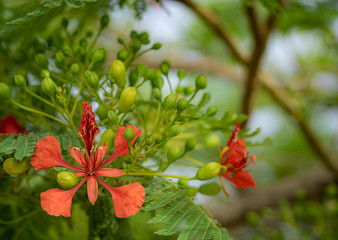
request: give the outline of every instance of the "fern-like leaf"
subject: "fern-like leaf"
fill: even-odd
[[[201,206],[194,203],[192,197],[188,196],[185,190],[181,188],[176,184],[161,178],[157,178],[151,186],[146,189],[146,201],[143,210],[148,211],[156,210],[156,215],[148,223],[156,223],[161,222],[165,223],[163,228],[154,233],[161,235],[171,235],[179,231],[180,231],[178,239],[181,240],[200,240],[204,239],[217,240],[231,240],[227,230],[221,227],[219,223],[211,217],[209,213],[202,208]]]
[[[35,143],[39,140],[39,137],[34,133],[29,133],[27,136],[23,134],[19,134],[16,141],[17,143],[15,154],[14,156],[16,160],[21,161],[24,157],[28,157],[32,155],[33,155],[35,147],[36,147]]]

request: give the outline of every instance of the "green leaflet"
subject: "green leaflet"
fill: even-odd
[[[141,210],[150,211],[156,210],[156,214],[148,223],[156,223],[161,222],[165,223],[163,228],[155,232],[160,235],[171,235],[179,231],[180,231],[178,239],[181,240],[200,240],[204,239],[217,240],[231,240],[227,230],[221,227],[219,223],[215,220],[200,206],[194,203],[192,197],[188,196],[185,190],[181,188],[176,184],[162,178],[153,179],[155,183],[146,189],[146,198],[145,205]]]
[[[85,2],[96,2],[96,0],[65,0],[65,3],[70,6],[74,8],[77,8],[85,6]]]
[[[13,135],[9,135],[7,136],[6,136],[2,143],[0,145],[0,153],[9,154],[13,152],[16,146],[15,144],[16,142]]]
[[[24,157],[28,157],[34,154],[35,144],[39,139],[34,133],[29,133],[29,135],[27,136],[23,134],[19,134],[16,141],[16,147],[15,156],[14,154],[15,159],[21,161]]]

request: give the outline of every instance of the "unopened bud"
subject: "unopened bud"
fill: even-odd
[[[64,63],[66,59],[65,55],[61,52],[57,52],[56,55],[56,61],[59,63]]]
[[[152,45],[154,46],[151,47],[151,49],[156,50],[160,49],[162,46],[162,44],[160,43],[156,43]]]
[[[42,69],[40,75],[42,78],[50,78],[50,73],[48,69]]]
[[[14,76],[14,81],[17,86],[24,87],[26,86],[26,81],[25,77],[21,76],[23,75],[18,74]]]
[[[175,125],[171,127],[169,134],[171,137],[174,137],[180,134],[181,130],[181,128],[177,125]]]
[[[190,117],[195,120],[197,120],[203,117],[200,113],[195,113],[190,116]]]
[[[134,129],[132,128],[127,128],[124,132],[124,136],[128,143],[131,142],[134,138]]]
[[[124,49],[120,50],[117,54],[117,59],[121,61],[125,61],[128,57],[129,53],[127,49]]]
[[[137,73],[141,76],[142,76],[146,73],[147,69],[147,66],[145,64],[141,63],[139,65],[138,63],[136,67]]]
[[[178,69],[177,75],[179,79],[183,79],[185,76],[185,71],[181,69],[179,71]]]
[[[167,96],[166,97],[164,100],[163,104],[164,108],[168,110],[174,108],[175,108],[177,100],[176,96],[175,94],[171,94]]]
[[[18,175],[23,173],[29,169],[30,168],[30,164],[29,160],[15,161],[16,160],[12,157],[10,158],[9,158],[4,161],[3,165],[5,172],[11,175]]]
[[[40,53],[41,54],[36,54],[35,57],[35,61],[38,66],[42,68],[47,69],[49,64],[48,61],[47,57],[44,54]]]
[[[124,40],[120,37],[118,37],[117,41],[119,42],[117,43],[123,44],[124,42]]]
[[[125,66],[123,62],[119,60],[116,60],[111,64],[110,69],[113,79],[115,79],[116,85],[120,88],[121,88],[125,87],[126,83],[126,70]]]
[[[146,80],[150,80],[154,78],[155,72],[153,69],[147,69],[145,73],[144,74],[144,79]]]
[[[162,96],[161,92],[157,89],[154,89],[153,94],[154,99],[159,100],[157,101],[161,101],[162,97]]]
[[[139,51],[141,47],[141,41],[137,39],[134,39],[132,43],[132,47],[135,53]]]
[[[96,50],[95,50],[91,56],[91,59],[90,60],[91,64],[94,64],[102,61],[105,57],[106,53],[104,48],[100,48]]]
[[[112,129],[107,129],[102,135],[101,139],[99,144],[100,146],[105,143],[107,144],[107,151],[109,151],[112,147],[114,143],[115,135],[116,137],[116,132]]]
[[[141,42],[141,43],[145,45],[150,43],[148,33],[146,32],[141,32],[143,33],[139,34],[139,38]]]
[[[190,151],[194,149],[197,143],[196,139],[195,138],[191,138],[187,140],[185,144],[185,150],[186,152]]]
[[[87,80],[89,85],[94,89],[98,89],[97,88],[99,84],[99,79],[98,75],[94,72],[89,71],[85,71],[85,76]]]
[[[186,88],[185,86],[183,90],[185,95],[187,96],[194,92],[195,90],[194,86],[187,86]]]
[[[183,110],[187,109],[188,105],[189,105],[188,101],[184,98],[182,98],[178,100],[177,106],[177,110],[180,112],[185,111]]]
[[[158,76],[159,77],[155,77],[151,79],[153,80],[151,82],[154,88],[155,87],[159,89],[162,89],[163,83],[164,85],[164,80],[163,78]]]
[[[60,186],[67,188],[71,188],[77,185],[79,181],[79,179],[74,173],[66,171],[62,171],[57,174],[57,181]]]
[[[199,180],[208,180],[213,178],[219,175],[221,169],[221,165],[218,163],[214,162],[210,162],[202,166],[198,171],[196,175],[196,178]]]
[[[109,23],[110,19],[108,15],[106,14],[102,16],[101,19],[101,29],[105,28]]]
[[[129,82],[130,86],[135,86],[137,84],[139,77],[139,76],[136,69],[132,69],[129,74]]]
[[[188,187],[186,193],[187,191],[187,194],[191,196],[195,196],[197,194],[198,190],[197,188],[193,187]]]
[[[203,142],[206,147],[213,148],[219,146],[220,144],[221,139],[219,135],[215,133],[211,133],[209,134],[205,137],[204,142]]]
[[[161,63],[160,68],[161,72],[166,76],[168,76],[169,70],[169,66],[165,63]]]
[[[114,122],[114,123],[118,121],[118,116],[116,112],[114,111],[108,111],[108,119],[113,122]]]
[[[185,179],[181,179],[178,181],[178,185],[182,186],[183,187],[188,187],[189,182],[190,181]]]
[[[105,105],[103,104],[101,104],[97,110],[96,113],[99,117],[101,121],[107,118],[108,114],[108,111]]]
[[[207,78],[203,75],[201,75],[197,77],[195,83],[196,90],[198,90],[206,88],[207,84]]]
[[[212,106],[210,106],[207,110],[207,115],[210,116],[214,116],[216,114],[218,110],[216,106],[214,105]]]
[[[169,162],[170,163],[171,163],[175,161],[181,157],[181,149],[178,145],[174,144],[175,145],[171,145],[168,150],[167,154],[167,158]]]
[[[80,67],[78,63],[73,63],[70,68],[70,70],[73,75],[77,75],[79,73],[80,69]]]
[[[222,187],[218,186],[220,185],[214,182],[210,182],[212,183],[208,183],[200,186],[198,190],[201,193],[205,195],[210,195],[208,196],[216,195],[220,192],[221,188]]]
[[[123,113],[128,112],[134,103],[135,103],[137,95],[137,91],[135,87],[126,87],[122,92],[120,98],[118,102],[118,109]]]
[[[43,90],[48,96],[52,97],[55,92],[57,89],[57,87],[54,81],[50,78],[44,78],[41,85]]]

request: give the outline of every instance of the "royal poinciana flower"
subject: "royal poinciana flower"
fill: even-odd
[[[6,117],[5,117],[1,120],[1,124],[0,133],[7,134],[18,134],[22,132],[24,132],[23,128],[18,122],[16,118],[10,115]]]
[[[98,186],[97,182],[99,182],[109,191],[112,196],[114,210],[117,217],[122,218],[126,218],[137,213],[143,204],[145,196],[145,191],[142,185],[138,183],[134,183],[115,188],[107,184],[101,177],[118,177],[124,175],[124,171],[114,168],[103,168],[113,160],[121,156],[125,156],[129,154],[128,144],[124,136],[124,131],[128,128],[132,128],[135,134],[133,139],[130,144],[134,143],[137,137],[141,135],[142,131],[133,126],[121,127],[118,128],[115,140],[115,150],[112,156],[105,160],[107,148],[105,143],[98,147],[94,147],[94,140],[99,131],[92,108],[87,102],[83,102],[84,109],[79,129],[79,133],[85,144],[85,148],[82,152],[77,148],[69,146],[70,153],[80,166],[75,166],[67,162],[62,158],[60,144],[54,136],[48,136],[40,140],[36,145],[35,153],[31,159],[31,163],[35,170],[46,169],[61,166],[74,170],[76,175],[83,178],[75,187],[69,190],[63,190],[56,188],[50,189],[41,193],[41,206],[49,215],[70,217],[72,199],[76,191],[87,181],[87,192],[89,200],[93,206],[98,196]]]
[[[226,145],[223,149],[220,147],[220,164],[224,167],[225,171],[221,171],[220,176],[223,177],[239,188],[255,187],[256,183],[252,176],[248,171],[251,170],[244,170],[248,165],[252,164],[256,160],[256,156],[254,155],[250,157],[248,156],[249,152],[246,152],[246,148],[245,141],[237,136],[240,130],[240,126],[237,122],[236,127]],[[229,195],[225,188],[222,178],[220,178],[222,183],[225,194],[229,197]]]

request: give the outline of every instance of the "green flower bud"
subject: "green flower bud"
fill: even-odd
[[[42,81],[41,87],[42,85],[42,89],[48,96],[52,97],[55,92],[57,89],[57,87],[54,81],[50,78],[44,78]]]
[[[48,61],[47,57],[43,54],[39,53],[41,54],[36,54],[35,57],[35,61],[38,66],[42,68],[47,69],[49,64]]]
[[[179,79],[183,79],[184,78],[186,74],[184,70],[180,69],[179,71],[178,69],[177,75]]]
[[[181,130],[181,128],[177,125],[173,125],[175,126],[172,126],[169,133],[170,137],[174,137],[180,134]]]
[[[119,60],[116,60],[111,64],[110,69],[113,79],[115,79],[116,83],[119,88],[121,88],[125,87],[126,83],[126,70],[125,66],[123,62]]]
[[[43,78],[50,78],[50,73],[48,69],[42,69],[40,73],[40,76]]]
[[[137,84],[139,77],[139,76],[136,69],[132,69],[129,74],[129,82],[130,86],[135,86]]]
[[[61,52],[57,52],[56,55],[56,61],[59,63],[64,63],[66,59],[65,55]]]
[[[145,64],[141,63],[139,64],[137,64],[136,69],[138,74],[141,76],[145,74],[147,70],[147,66]]]
[[[26,86],[26,81],[25,77],[21,76],[23,75],[18,74],[14,76],[14,81],[17,86],[24,87]]]
[[[139,36],[139,38],[141,42],[141,43],[145,45],[150,43],[148,33],[146,32],[142,32]]]
[[[133,29],[130,33],[130,38],[133,39],[133,40],[138,38],[138,35],[136,31],[134,30]]]
[[[77,75],[80,71],[80,67],[78,63],[73,63],[70,68],[70,70],[73,75]]]
[[[187,140],[185,144],[185,149],[186,153],[188,151],[190,151],[194,149],[197,143],[196,139],[195,138],[191,138]]]
[[[154,89],[153,91],[153,95],[154,99],[155,99],[159,101],[161,101],[162,97],[162,94],[161,93],[158,89]]]
[[[175,94],[171,94],[167,96],[166,97],[164,100],[163,104],[164,108],[168,110],[169,109],[175,108],[177,100],[176,96]]]
[[[120,98],[118,102],[118,109],[123,113],[128,112],[134,103],[135,103],[137,95],[137,92],[135,87],[126,87],[122,92]]]
[[[164,83],[164,79],[161,77],[154,77],[151,82],[154,88],[155,87],[159,89],[162,89]]]
[[[124,136],[128,143],[132,141],[134,138],[134,129],[132,128],[127,128],[124,133]]]
[[[183,187],[188,187],[189,181],[190,180],[183,179],[179,179],[178,184],[179,185]]]
[[[0,82],[0,98],[2,99],[6,99],[10,97],[11,97],[11,90],[7,84]]]
[[[71,188],[77,185],[79,181],[79,179],[74,173],[66,171],[62,171],[57,174],[57,181],[60,186],[67,188]]]
[[[175,161],[181,157],[181,149],[178,145],[174,144],[175,145],[171,145],[168,150],[167,154],[167,158],[169,162],[170,163],[171,163]]]
[[[169,66],[167,64],[163,63],[161,63],[160,68],[161,72],[166,76],[168,76],[169,70]]]
[[[195,196],[197,194],[198,190],[197,188],[193,187],[188,187],[186,193],[187,191],[187,194],[191,196]]]
[[[9,158],[4,161],[3,165],[5,172],[11,175],[17,175],[21,174],[25,172],[29,169],[31,165],[29,160],[15,161],[16,160],[12,157],[10,158]]]
[[[105,105],[106,104],[101,104],[97,110],[96,113],[99,117],[101,121],[107,118],[108,115],[108,111]]]
[[[150,80],[154,78],[155,72],[153,69],[147,69],[145,73],[144,74],[144,79],[146,80]]]
[[[203,75],[201,75],[197,77],[195,83],[196,90],[198,90],[206,88],[207,84],[207,78]]]
[[[208,180],[213,178],[219,175],[221,169],[221,165],[218,163],[214,162],[210,162],[202,166],[198,171],[196,175],[196,178],[199,180]]]
[[[87,80],[89,85],[94,89],[96,90],[99,84],[99,79],[98,75],[94,72],[89,71],[85,71],[85,76]]]
[[[105,57],[106,53],[104,48],[100,48],[96,50],[92,53],[90,61],[92,65],[93,64],[94,64],[102,61]]]
[[[153,139],[149,138],[146,139],[146,143],[148,146],[152,146],[154,142]]]
[[[129,55],[129,51],[127,49],[124,49],[120,50],[117,54],[117,59],[121,61],[125,61],[128,57]]]
[[[200,113],[195,113],[190,116],[190,117],[195,120],[197,120],[203,117]]]
[[[140,50],[141,46],[141,41],[137,39],[134,39],[132,43],[132,47],[134,51],[134,52],[138,52]]]
[[[118,37],[117,41],[119,42],[117,43],[123,44],[124,42],[124,40],[120,37]]]
[[[114,111],[108,111],[108,119],[113,122],[116,123],[118,120],[118,116],[116,112]]]
[[[214,182],[210,182],[212,183],[208,183],[200,186],[198,190],[201,193],[205,195],[210,195],[208,196],[216,195],[220,192],[221,188],[222,187],[218,186],[220,185]]]
[[[214,116],[216,114],[218,110],[216,106],[214,105],[212,106],[210,106],[207,110],[207,115],[210,116]]]
[[[184,98],[182,98],[178,100],[177,106],[177,110],[180,112],[185,111],[183,110],[187,109],[188,105],[189,105],[188,101]]]
[[[182,93],[183,91],[183,87],[182,86],[178,86],[176,90],[177,93]]]
[[[185,95],[187,96],[194,92],[195,90],[194,86],[187,86],[186,88],[185,86],[183,90]]]
[[[156,50],[160,49],[162,46],[162,44],[160,43],[156,43],[152,45],[154,46],[151,47],[151,49]]]
[[[207,147],[212,148],[216,147],[220,145],[220,142],[221,140],[219,135],[215,133],[211,133],[207,135],[204,140],[203,144]]]
[[[107,151],[108,151],[113,147],[114,141],[116,134],[116,132],[112,129],[107,129],[102,135],[101,139],[99,144],[100,146],[105,143],[107,144]]]
[[[105,28],[109,23],[110,19],[108,15],[106,14],[102,16],[101,19],[101,29]]]

